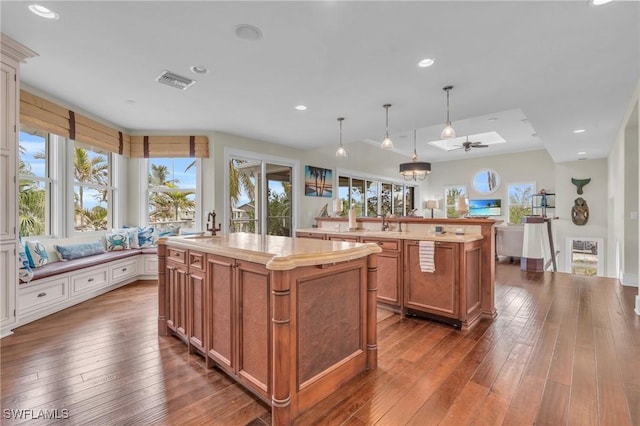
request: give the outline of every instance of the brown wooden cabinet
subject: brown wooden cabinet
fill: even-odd
[[[207,267],[206,298],[207,311],[208,357],[229,374],[235,377],[268,403],[270,398],[271,386],[269,381],[271,365],[271,354],[269,350],[271,339],[271,308],[269,272],[264,265],[208,254],[206,259]]]
[[[356,236],[348,236],[337,234],[326,234],[326,239],[335,241],[352,242],[360,242],[360,238]]]
[[[402,241],[395,239],[373,238],[366,237],[362,238],[362,243],[376,243],[384,250],[378,254],[378,274],[377,301],[382,304],[390,307],[397,311],[401,310],[403,298],[403,272],[402,249]]]
[[[206,301],[205,294],[206,272],[206,262],[205,253],[190,251],[188,253],[189,273],[187,279],[187,333],[189,341],[189,346],[203,354],[206,353],[205,335],[206,327]]]
[[[478,319],[481,313],[480,299],[481,295],[481,240],[467,243],[436,242],[434,254],[435,273],[421,272],[419,260],[419,242],[406,240],[404,248],[404,297],[405,307],[409,313],[424,314],[446,320],[452,324],[466,328],[470,326]]]
[[[185,250],[171,248],[167,250],[166,277],[167,275],[167,298],[168,302],[167,325],[176,335],[186,342],[188,341],[187,332],[187,286],[188,266],[186,262],[187,251]]]
[[[459,310],[459,288],[457,284],[458,278],[458,258],[457,253],[458,243],[435,242],[434,261],[436,268],[435,273],[421,272],[419,258],[419,241],[405,241],[405,307],[409,309],[454,319],[458,318]]]

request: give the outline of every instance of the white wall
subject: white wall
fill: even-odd
[[[554,223],[555,227],[556,249],[561,251],[558,261],[558,271],[565,271],[567,258],[566,247],[566,237],[603,238],[605,246],[605,254],[609,243],[607,238],[608,220],[608,211],[607,188],[608,182],[607,159],[597,159],[560,163],[556,164],[555,171],[556,199],[556,206],[555,213],[558,218]],[[577,197],[582,197],[586,201],[589,208],[589,218],[587,224],[580,226],[573,224],[571,217],[571,213],[574,202]],[[591,178],[591,182],[583,187],[583,194],[578,195],[576,186],[571,182],[571,178],[582,179]],[[609,271],[608,262],[605,255],[605,266],[604,271]],[[616,275],[605,272],[608,277]]]
[[[625,232],[624,249],[624,272],[622,278],[623,284],[627,285],[638,286],[638,260],[639,256],[638,243],[639,228],[638,223],[638,208],[639,193],[638,182],[639,178],[638,167],[638,158],[639,154],[638,143],[638,125],[633,126],[627,126],[625,130],[624,154],[625,167],[624,192],[624,228]]]
[[[474,158],[432,164],[432,172],[422,189],[421,200],[434,199],[440,200],[440,209],[434,211],[434,217],[445,217],[446,213],[443,200],[445,186],[458,185],[466,185],[469,198],[502,198],[503,216],[495,218],[507,222],[508,218],[507,201],[508,203],[507,185],[518,183],[536,183],[536,192],[544,188],[549,192],[555,192],[554,162],[545,150],[518,153]],[[501,184],[497,191],[488,195],[479,194],[473,189],[472,180],[477,171],[484,168],[494,169],[500,176]]]

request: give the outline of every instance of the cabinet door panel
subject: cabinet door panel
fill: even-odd
[[[240,312],[238,374],[247,384],[265,396],[268,396],[269,384],[270,355],[269,346],[271,333],[270,302],[270,290],[269,273],[263,266],[245,262],[238,262],[238,297]]]
[[[399,253],[393,253],[383,252],[378,255],[378,273],[377,296],[378,301],[400,306],[399,285],[401,278],[401,269]]]
[[[204,276],[202,273],[190,272],[188,279],[189,286],[188,291],[188,327],[187,327],[190,343],[198,350],[205,353],[205,309],[204,286]]]
[[[207,302],[209,314],[208,322],[209,344],[208,355],[219,365],[229,371],[234,367],[232,355],[233,337],[232,319],[233,315],[233,289],[235,260],[215,255],[207,255]]]
[[[436,271],[433,273],[421,272],[419,265],[419,251],[418,242],[406,242],[405,254],[407,267],[405,273],[405,299],[407,308],[457,319],[459,312],[459,289],[457,284],[456,251],[456,243],[437,243],[434,252],[434,262]]]

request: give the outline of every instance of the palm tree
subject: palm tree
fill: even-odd
[[[107,157],[99,155],[90,158],[86,149],[76,146],[74,154],[74,177],[76,182],[79,183],[78,188],[78,210],[85,211],[84,206],[84,188],[82,183],[89,183],[106,186],[109,182],[109,167]],[[87,227],[86,220],[90,220],[91,216],[80,213],[80,227],[83,228]],[[107,197],[107,191],[101,190],[98,201],[105,202]]]
[[[20,178],[19,183],[19,227],[20,235],[24,236],[43,235],[45,232],[46,221],[45,217],[46,213],[46,190],[40,187],[37,181],[27,178]],[[31,165],[20,158],[19,163],[19,176],[36,177],[31,169]],[[39,159],[45,158],[45,153],[41,152],[34,155],[34,158]],[[20,145],[19,149],[21,156],[26,153],[26,149]]]

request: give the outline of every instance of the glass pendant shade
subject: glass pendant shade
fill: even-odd
[[[340,133],[339,146],[336,152],[335,156],[338,158],[345,158],[347,157],[347,153],[343,145],[342,138],[342,126],[344,119],[344,117],[340,117],[336,120],[338,120],[340,124]]]
[[[442,131],[440,137],[442,139],[450,139],[455,138],[456,134],[452,126],[450,119],[449,93],[454,87],[450,85],[443,88],[443,89],[447,94],[447,112],[446,125]]]
[[[385,135],[381,144],[381,148],[383,149],[387,149],[388,150],[393,149],[394,145],[389,136],[388,125],[388,110],[390,106],[391,108],[391,104],[386,104],[382,106],[385,108],[386,112],[386,126]]]

